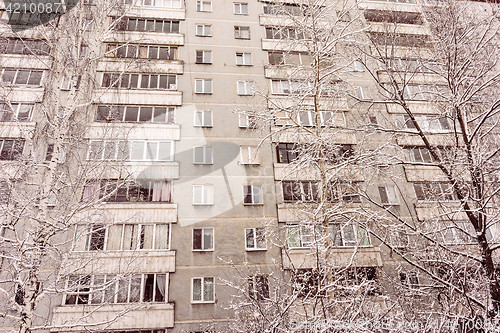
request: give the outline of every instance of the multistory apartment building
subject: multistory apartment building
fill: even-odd
[[[454,147],[460,121],[443,111],[436,98],[447,84],[438,73],[431,27],[424,14],[430,1],[412,0],[286,1],[169,0],[83,1],[66,13],[33,27],[33,15],[13,13],[7,0],[1,3],[0,50],[0,195],[2,210],[0,285],[3,289],[0,330],[26,332],[25,328],[55,332],[224,332],[236,327],[258,332],[265,326],[243,326],[254,320],[281,315],[292,324],[317,319],[323,308],[312,306],[308,299],[330,299],[330,304],[350,298],[349,285],[365,296],[374,313],[396,311],[388,294],[425,299],[419,285],[435,278],[426,267],[414,264],[415,257],[424,260],[415,236],[472,256],[479,236],[463,207],[467,201],[456,189],[436,160]],[[487,17],[496,7],[488,2],[474,2],[473,8]],[[488,241],[498,238],[493,222],[483,229]],[[277,307],[261,306],[271,298]],[[336,291],[324,291],[338,283]]]

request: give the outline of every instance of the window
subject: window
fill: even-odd
[[[254,95],[254,82],[252,81],[237,81],[237,91],[238,95],[247,95],[249,96]]]
[[[253,185],[244,185],[243,188],[244,200],[244,204],[247,205],[261,205],[263,204],[263,200],[262,195],[261,186]]]
[[[401,283],[404,287],[412,289],[418,289],[420,284],[419,285],[419,281],[418,276],[416,272],[400,272],[400,275],[399,273]]]
[[[245,246],[247,251],[264,250],[266,250],[266,246],[265,229],[263,228],[245,228]]]
[[[283,198],[285,202],[296,202],[300,201],[305,202],[316,202],[319,200],[319,196],[318,183],[311,181],[282,181],[283,194]]]
[[[128,43],[126,44],[106,43],[106,52],[105,56],[111,58],[136,58],[140,59],[161,60],[177,60],[177,47],[175,46],[152,45],[136,44],[132,44]]]
[[[306,52],[299,52],[277,51],[268,52],[268,56],[269,64],[274,65],[294,65],[311,66],[311,59],[310,55]]]
[[[206,184],[202,185],[193,185],[193,205],[213,205],[213,185],[209,184]]]
[[[251,53],[236,53],[236,65],[243,66],[251,66],[252,64],[252,62]]]
[[[109,122],[113,121],[122,122],[145,122],[164,123],[173,124],[174,122],[175,107],[157,106],[120,105],[99,105],[97,108],[96,121],[101,122]]]
[[[74,276],[70,276],[67,282],[67,289],[71,291],[65,294],[64,304],[68,305],[81,304],[128,303],[147,302],[164,302],[168,301],[166,293],[168,289],[167,283],[168,275],[164,274],[136,274],[119,277],[114,275]]]
[[[355,60],[350,64],[352,71],[358,72],[362,72],[366,70],[365,69],[364,65],[361,61],[357,60]]]
[[[211,37],[212,35],[212,26],[207,24],[196,24],[196,36],[207,37]]]
[[[348,11],[337,11],[337,16],[340,22],[349,22],[351,21],[351,17]]]
[[[21,158],[24,148],[25,140],[21,139],[0,139],[0,160],[17,160]]]
[[[159,250],[168,250],[170,245],[170,224],[134,224],[129,223],[125,224],[113,224],[107,228],[107,235],[105,249],[109,251],[116,251]],[[80,249],[78,241],[78,231],[75,235],[76,239],[76,245],[75,250],[79,251]]]
[[[15,38],[2,38],[0,41],[0,54],[9,54],[32,55],[48,55],[50,51],[50,47],[45,41],[41,40],[35,40]]]
[[[456,198],[454,191],[451,185],[446,183],[432,182],[428,182],[426,183],[414,183],[414,187],[416,195],[418,200],[427,201],[435,201],[444,200],[448,201],[455,200]]]
[[[375,10],[365,10],[364,15],[365,19],[369,22],[380,22],[396,24],[408,24],[421,25],[423,24],[422,15],[419,13],[414,13],[406,11],[385,11]]]
[[[255,116],[250,115],[242,113],[240,113],[239,116],[239,127],[242,128],[253,129],[257,128],[257,120]]]
[[[234,35],[235,39],[250,39],[250,27],[239,26],[235,26],[234,29]]]
[[[366,246],[370,246],[370,239],[366,230],[356,223],[349,221],[344,223],[330,223],[330,236],[332,245],[338,247],[351,247]]]
[[[88,160],[117,160],[146,161],[173,161],[173,141],[132,141],[110,140],[92,140],[91,139],[87,157]]]
[[[212,64],[212,52],[210,51],[197,50],[196,53],[196,63],[199,64]]]
[[[31,118],[31,116],[34,105],[33,103],[19,103],[1,102],[0,100],[0,122],[19,121],[29,121]]]
[[[276,148],[277,148],[277,162],[280,163],[290,163],[294,161],[298,158],[299,151],[299,147],[298,144],[294,143],[279,143]]]
[[[137,0],[139,1],[131,0],[123,0],[124,3],[128,4],[132,4],[136,6],[153,7],[174,8],[181,8],[181,0]]]
[[[107,179],[99,181],[90,181],[85,184],[81,202],[89,202],[101,199],[105,202],[171,202],[171,183],[168,181],[154,180],[126,181],[117,179]]]
[[[307,5],[302,4],[282,3],[264,2],[264,14],[277,15],[286,15],[299,16],[303,14],[307,9]]]
[[[396,33],[374,32],[370,32],[369,36],[373,43],[381,45],[385,45],[409,47],[425,47],[429,45],[430,39],[429,35],[406,34],[402,33]]]
[[[330,202],[342,201],[345,203],[361,203],[360,191],[358,182],[353,182],[342,181],[334,183],[328,185],[327,200]]]
[[[399,205],[399,200],[394,186],[390,185],[388,185],[379,187],[378,188],[381,200],[381,203],[385,205]]]
[[[435,133],[444,132],[449,132],[451,128],[448,119],[445,117],[437,115],[436,116],[430,115],[415,115],[414,117],[419,126],[423,132]],[[397,115],[397,121],[405,128],[411,130],[416,130],[416,127],[409,115]]]
[[[195,79],[195,93],[200,94],[212,94],[212,79]]]
[[[293,272],[292,278],[293,288],[294,292],[301,298],[324,296],[325,292],[321,287],[321,282],[324,276],[317,271],[319,270],[309,269],[298,269]]]
[[[89,251],[104,250],[106,234],[106,229],[104,225],[102,225],[96,224],[98,225],[93,225],[88,228],[88,233],[87,237],[86,250]]]
[[[192,278],[192,303],[210,303],[214,302],[214,277],[202,277],[198,278]]]
[[[237,2],[233,3],[234,14],[237,15],[247,15],[249,14],[248,3],[244,3]]]
[[[256,275],[248,277],[248,285],[249,297],[255,300],[264,300],[269,298],[269,292],[268,275]]]
[[[260,164],[258,152],[258,147],[256,146],[241,146],[240,149],[240,160],[241,164],[247,165],[252,164]]]
[[[434,159],[432,157],[428,149],[424,147],[412,147],[408,148],[405,148],[406,153],[410,161],[413,162],[432,163]]]
[[[10,195],[11,193],[11,189],[10,185],[8,181],[4,179],[0,179],[0,204],[5,204],[9,202]],[[0,235],[4,235],[3,232],[4,232],[4,228],[3,225],[0,229]]]
[[[291,224],[287,225],[287,229],[288,243],[289,248],[307,248],[312,246],[314,240],[313,236],[314,232],[314,228],[312,225],[302,224]]]
[[[368,87],[366,86],[356,86],[354,87],[355,91],[355,97],[360,100],[371,100],[370,92]]]
[[[180,21],[158,19],[154,19],[148,18],[148,19],[128,17],[121,18],[114,18],[112,25],[115,30],[124,31],[156,32],[165,33],[179,33]]]
[[[378,293],[377,286],[377,276],[375,267],[351,267],[345,272],[341,283],[345,285],[347,293],[352,292],[353,286],[357,287],[353,290],[358,290],[357,286],[360,287],[367,292],[367,295],[374,295]],[[363,291],[356,291],[359,292],[365,292]]]
[[[31,87],[37,87],[41,86],[41,83],[43,75],[43,70],[17,69],[3,68],[1,71],[1,76],[3,84],[10,85],[22,86]]]
[[[212,127],[213,125],[212,115],[212,111],[195,111],[194,126],[197,127]]]
[[[316,125],[316,113],[312,111],[300,111],[297,118],[298,122],[301,126],[308,127],[312,127]]]
[[[274,94],[282,95],[297,94],[306,95],[310,94],[310,89],[312,85],[311,82],[304,80],[294,80],[276,79],[272,79],[271,82],[271,93]]]
[[[197,7],[196,7],[198,12],[212,12],[212,1],[200,0],[198,0],[197,3]]]
[[[294,28],[280,27],[266,27],[266,39],[286,39],[301,40],[306,39],[306,37],[303,32]]]
[[[177,90],[177,75],[141,74],[113,73],[104,72],[101,87],[105,88],[112,87],[120,89],[146,89],[153,90],[157,89],[162,90]]]
[[[193,158],[193,164],[213,164],[213,150],[212,146],[199,146],[193,148],[194,155]]]
[[[70,276],[67,282],[67,289],[72,291],[68,292],[65,296],[65,304],[69,305],[78,304],[89,304],[89,297],[91,277],[89,276]]]
[[[408,73],[440,73],[441,69],[438,63],[432,60],[425,59],[399,58],[385,58],[380,65],[380,69],[383,70],[391,69],[393,71],[400,71]]]
[[[72,81],[71,77],[65,76],[61,79],[60,90],[67,91],[71,89],[71,85]]]
[[[474,228],[470,221],[453,221],[451,222],[443,222],[448,224],[445,229],[440,232],[443,234],[444,239],[447,244],[477,244],[477,233]],[[492,234],[489,228],[486,231],[486,239],[491,242],[492,239]]]
[[[193,229],[193,250],[198,251],[213,251],[214,249],[214,229],[212,228],[201,228],[197,229]]]

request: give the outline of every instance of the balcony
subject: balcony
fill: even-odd
[[[147,42],[151,44],[176,45],[184,45],[184,35],[177,33],[162,33],[152,32],[130,31],[113,31],[110,35],[104,42],[128,42],[128,43],[149,41]]]
[[[435,181],[433,182],[440,181],[447,181],[447,178],[439,168],[434,166],[416,165],[405,165],[404,168],[406,176],[408,182],[419,182],[426,181],[430,182]]]
[[[358,0],[358,8],[362,10],[372,10],[393,11],[412,12],[416,13],[418,12],[422,12],[422,9],[420,5],[409,3],[404,3],[387,1],[365,0]]]
[[[155,105],[167,105],[178,106],[182,105],[182,92],[178,91],[152,90],[146,90],[148,89],[140,90],[141,89],[131,90],[113,88],[111,89],[97,89],[95,93],[96,99],[96,103],[109,104],[118,104]]]
[[[335,248],[331,250],[330,259],[331,264],[335,267],[345,267],[349,265],[357,267],[365,267],[382,266],[381,252],[379,247],[359,247],[357,248]],[[299,269],[316,268],[316,257],[314,249],[293,249],[283,250],[282,255],[285,269]],[[285,253],[286,250],[289,253]]]
[[[74,331],[85,331],[89,327],[94,330],[137,330],[167,328],[173,327],[174,323],[174,306],[172,303],[160,304],[157,303],[153,304],[123,304],[101,305],[90,305],[62,306],[54,308],[52,326],[65,326],[70,327]]]
[[[124,274],[141,273],[145,272],[150,273],[168,273],[175,272],[175,256],[176,252],[171,250],[141,250],[121,251],[76,251],[69,254],[63,267],[61,274],[75,275],[118,274]]]
[[[123,71],[132,72],[151,73],[160,74],[183,74],[183,61],[179,60],[162,60],[146,59],[124,58],[116,59],[118,58],[105,58],[98,63],[97,71],[110,72],[125,72]]]

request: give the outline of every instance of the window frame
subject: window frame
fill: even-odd
[[[249,10],[248,3],[246,2],[233,2],[233,14],[236,15],[249,15]]]
[[[253,66],[252,57],[252,53],[250,52],[237,52],[235,53],[236,59],[236,65],[239,66]]]
[[[251,39],[250,28],[249,26],[234,26],[234,38],[237,39],[245,40],[249,40]],[[248,37],[244,36],[247,34],[245,33],[248,33]]]
[[[213,10],[213,6],[212,1],[208,0],[197,0],[196,7],[196,11],[199,12],[212,12]]]
[[[396,188],[394,185],[384,185],[382,186],[378,186],[378,189],[381,200],[382,205],[385,206],[399,206],[400,202],[399,197],[397,193]],[[385,193],[385,198],[382,190],[382,188]],[[387,190],[390,189],[392,190]]]
[[[195,78],[195,94],[202,94],[206,95],[213,94],[213,79],[197,78]],[[198,83],[200,83],[202,88],[199,92],[198,90]],[[210,86],[209,89],[205,89],[207,88],[207,84],[211,85]]]
[[[260,165],[260,159],[258,146],[248,146],[244,145],[246,146],[240,146],[240,164],[243,165]]]
[[[202,304],[215,303],[215,278],[213,277],[192,277],[191,280],[191,303],[194,304]],[[211,279],[212,289],[211,300],[205,300],[205,291],[206,287],[205,282],[206,279]],[[200,280],[200,295],[201,299],[199,300],[195,300],[194,297],[194,287],[195,289],[194,282],[196,280]]]
[[[210,24],[201,24],[201,23],[195,25],[195,36],[200,37],[211,37],[213,36],[212,25]]]
[[[196,58],[195,63],[198,64],[212,64],[212,51],[210,50],[196,50]]]
[[[214,205],[214,185],[212,184],[193,184],[193,206],[210,206]],[[195,194],[196,196],[195,188],[201,190],[200,195],[201,193],[201,201],[196,203],[195,198],[196,200]],[[210,199],[212,200],[207,200]]]
[[[192,251],[195,252],[213,252],[215,248],[215,228],[211,227],[205,227],[203,228],[193,228],[192,231]],[[195,248],[195,231],[200,229],[201,233],[201,237],[200,248]],[[209,234],[210,238],[210,245],[212,246],[205,248],[205,232],[206,232],[211,230],[211,234]]]
[[[237,83],[237,94],[240,96],[254,96],[255,92],[254,81],[250,80],[249,81],[243,80],[238,80]]]
[[[264,201],[263,197],[262,186],[260,185],[243,185],[243,202],[244,206],[255,206],[264,205]],[[247,197],[248,198],[252,199],[249,201],[247,201]]]
[[[193,149],[193,164],[196,165],[212,165],[213,163],[213,146],[206,145],[204,146],[194,146]],[[200,161],[196,159],[197,155],[197,151],[201,151],[202,153],[202,161]]]
[[[266,251],[267,249],[267,242],[266,238],[265,229],[264,227],[253,227],[249,228],[245,228],[244,230],[245,250],[250,252],[251,251]],[[252,234],[251,237],[253,245],[252,247],[248,247],[248,233],[250,230]],[[259,247],[259,239],[264,243],[264,247]],[[261,230],[261,234],[259,236],[257,230]]]
[[[213,127],[213,111],[209,110],[195,110],[194,115],[194,127],[210,128]],[[200,116],[202,117],[197,117],[198,114],[202,115]],[[198,123],[198,121],[199,120],[202,122]]]

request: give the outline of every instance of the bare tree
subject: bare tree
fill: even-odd
[[[425,7],[423,11],[374,10],[349,2],[307,1],[297,5],[269,2],[266,38],[280,40],[268,48],[271,66],[265,68],[272,85],[269,93],[263,93],[269,106],[251,114],[272,127],[270,136],[277,147],[277,161],[287,165],[275,167],[278,194],[286,201],[278,206],[280,221],[290,224],[273,231],[267,238],[282,249],[284,272],[269,274],[270,295],[258,303],[244,284],[234,286],[245,299],[238,308],[248,322],[270,332],[289,329],[294,323],[307,322],[311,327],[320,323],[355,323],[360,331],[371,329],[367,322],[420,323],[428,328],[445,331],[486,319],[493,323],[498,314],[498,280],[494,252],[497,248],[495,239],[498,217],[498,112],[500,105],[496,94],[499,76],[498,56],[494,50],[498,45],[498,9],[493,5],[453,1]],[[364,279],[354,278],[367,251],[361,247],[368,234],[384,266],[373,265],[379,287],[373,292],[371,271],[364,270]],[[308,267],[307,278],[318,292],[304,297],[296,287],[304,267]],[[349,239],[348,233],[353,234],[349,251],[340,251],[335,235]],[[307,242],[299,252],[289,242]],[[374,293],[384,300],[381,307]],[[408,24],[415,25],[409,33]]]
[[[130,272],[140,264],[134,255],[125,256],[114,270],[121,273],[104,277],[105,269],[110,269],[109,262],[95,251],[103,249],[105,231],[111,226],[119,229],[125,221],[118,221],[99,209],[105,201],[117,201],[125,187],[128,197],[135,193],[137,202],[153,195],[152,183],[144,184],[133,180],[132,173],[123,162],[130,157],[130,144],[126,140],[130,127],[119,129],[110,122],[120,116],[109,111],[109,125],[93,126],[96,108],[103,95],[124,84],[127,70],[136,70],[145,64],[137,55],[126,55],[128,43],[112,43],[103,51],[103,41],[114,41],[125,23],[123,4],[105,1],[82,1],[65,8],[64,14],[49,18],[42,13],[22,16],[11,13],[2,23],[2,53],[15,56],[3,58],[0,86],[1,117],[9,131],[2,141],[1,201],[0,268],[0,316],[4,325],[20,332],[80,327],[94,328],[106,326],[133,309],[145,305],[133,304],[106,317],[93,317],[95,311],[115,298],[115,286],[119,281],[121,289],[126,283],[137,283],[137,275],[131,276]],[[96,308],[87,313],[79,314],[69,322],[52,319],[51,307],[62,303],[62,298],[66,304],[96,304]],[[100,82],[103,57],[128,57],[113,74],[105,75]],[[155,274],[156,283],[165,285],[165,274]],[[169,201],[171,197],[164,192],[156,201]],[[72,250],[91,251],[84,256],[75,255]],[[30,63],[25,63],[19,55],[28,56]],[[158,227],[155,232],[169,232]],[[92,141],[89,149],[89,138],[101,138]],[[144,195],[144,188],[151,191]],[[27,99],[32,102],[21,103]],[[121,140],[107,141],[116,138]]]

